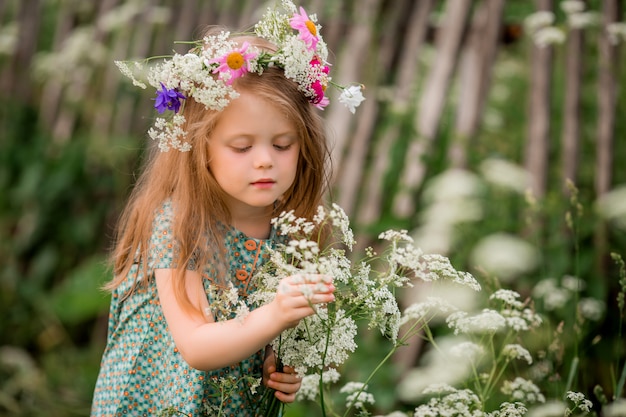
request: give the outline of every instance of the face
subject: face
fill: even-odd
[[[300,148],[296,128],[278,109],[269,102],[245,91],[240,91],[240,96],[230,102],[221,115],[209,139],[209,168],[219,184],[228,195],[227,202],[232,215],[247,214],[256,210],[271,210],[275,201],[289,189],[295,179]]]

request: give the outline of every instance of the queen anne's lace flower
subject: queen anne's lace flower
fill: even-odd
[[[513,381],[504,381],[501,390],[505,395],[508,395],[515,400],[526,404],[545,403],[545,397],[537,386],[531,381],[517,376]]]
[[[360,85],[345,87],[331,82],[330,67],[327,61],[328,49],[319,32],[319,26],[314,15],[308,15],[303,8],[297,9],[291,0],[282,0],[282,10],[269,8],[255,27],[253,34],[265,39],[277,46],[276,52],[261,50],[245,42],[240,45],[231,38],[229,32],[224,32],[190,43],[194,46],[188,54],[176,54],[152,66],[147,75],[147,82],[157,89],[156,107],[158,111],[172,110],[179,119],[169,121],[159,117],[148,135],[159,142],[160,151],[167,151],[172,148],[186,152],[192,147],[185,139],[184,100],[190,98],[205,105],[207,109],[222,111],[231,100],[240,96],[232,86],[234,80],[251,72],[262,74],[266,68],[273,67],[281,68],[287,78],[295,82],[310,103],[321,109],[330,104],[326,91],[328,86],[333,85],[345,91],[340,100],[353,112],[363,99]],[[130,78],[137,87],[146,88],[146,84],[138,79],[139,67],[136,72],[125,62],[115,61],[122,74]],[[157,58],[147,58],[147,62]]]

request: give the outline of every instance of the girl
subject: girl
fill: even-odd
[[[271,303],[237,314],[222,311],[217,299],[234,292],[242,302],[255,289],[254,271],[262,265],[278,238],[269,221],[282,211],[293,210],[297,216],[312,218],[328,186],[328,152],[321,120],[314,108],[327,105],[324,90],[329,81],[325,46],[316,31],[316,26],[304,11],[286,2],[290,15],[270,11],[257,26],[257,34],[232,38],[227,32],[208,34],[192,51],[153,67],[148,80],[158,89],[155,108],[175,111],[172,120],[157,118],[149,136],[159,141],[159,149],[153,150],[122,215],[113,254],[114,278],[107,287],[112,293],[107,342],[92,404],[92,416],[145,416],[176,412],[191,416],[210,415],[255,416],[261,396],[256,393],[255,381],[261,381],[281,402],[293,402],[301,382],[290,367],[279,370],[273,352],[265,347],[285,329],[295,326],[299,320],[314,313],[313,305],[334,301],[334,287],[328,277],[308,276],[304,290],[301,277],[285,277]],[[268,34],[262,38],[264,24],[293,29],[294,33]],[[126,64],[117,63],[140,86]],[[298,41],[302,48],[289,47]]]

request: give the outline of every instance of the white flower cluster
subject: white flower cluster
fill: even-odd
[[[314,399],[319,392],[320,378],[323,384],[339,380],[339,368],[356,348],[357,320],[367,322],[369,329],[376,328],[396,346],[401,325],[410,322],[412,326],[420,320],[429,321],[433,314],[453,311],[454,307],[442,299],[431,298],[424,303],[412,305],[402,317],[395,292],[397,288],[411,286],[411,280],[446,280],[467,286],[476,290],[480,288],[474,277],[457,272],[445,257],[426,255],[412,244],[412,240],[406,231],[386,231],[379,236],[385,244],[379,255],[370,250],[364,260],[353,263],[348,254],[355,243],[349,219],[341,207],[336,204],[327,209],[319,207],[312,220],[296,217],[293,211],[283,213],[271,222],[278,235],[288,238],[271,251],[269,261],[254,274],[256,289],[248,298],[255,306],[271,302],[282,278],[290,275],[292,282],[306,279],[307,274],[320,274],[332,277],[336,289],[334,303],[327,305],[315,306],[316,314],[302,320],[295,328],[284,331],[272,344],[283,364],[294,367],[303,380],[299,398]],[[357,408],[371,403],[370,397],[363,392],[347,399]],[[323,245],[319,240],[321,230],[329,232]]]
[[[626,22],[614,22],[609,24],[608,24],[606,29],[609,40],[612,44],[616,45],[620,42],[626,42]]]
[[[357,326],[353,318],[346,315],[345,311],[340,309],[331,314],[327,309],[319,308],[316,315],[303,319],[295,328],[286,330],[280,337],[274,340],[272,344],[274,351],[278,353],[282,362],[294,368],[299,376],[303,377],[308,374],[331,369],[336,369],[348,359],[350,352],[354,352],[357,346],[354,340],[357,332]]]
[[[349,382],[342,387],[339,392],[347,394],[346,402],[347,408],[351,408],[364,409],[366,404],[375,404],[375,400],[372,394],[366,391],[368,387],[367,385],[360,382],[356,382],[352,381],[354,382]]]
[[[457,308],[443,299],[438,297],[427,297],[426,301],[416,303],[412,304],[404,310],[400,323],[402,325],[408,322],[421,321],[425,324],[429,322],[433,317],[441,313],[447,313],[458,310]]]
[[[183,140],[187,136],[187,132],[183,128],[185,121],[185,117],[179,114],[175,114],[170,122],[165,119],[160,117],[156,118],[154,126],[148,130],[148,134],[150,138],[158,142],[158,147],[162,152],[166,152],[173,148],[183,152],[191,150],[191,145]]]
[[[591,401],[587,399],[584,394],[577,392],[571,391],[566,392],[566,398],[573,402],[577,408],[584,412],[590,412],[593,405]]]
[[[517,376],[513,381],[505,381],[502,386],[502,393],[509,396],[515,400],[526,404],[545,403],[545,397],[537,386],[531,381]]]
[[[414,417],[435,417],[439,416],[464,417],[484,417],[485,413],[482,410],[482,404],[479,398],[475,393],[468,389],[458,390],[450,386],[444,385],[435,390],[432,388],[424,391],[425,394],[432,393],[440,394],[430,399],[427,403],[419,406],[415,410]]]
[[[559,44],[565,42],[565,35],[564,31],[554,26],[555,16],[553,12],[547,11],[538,11],[528,16],[524,21],[525,28],[532,38],[535,44],[540,47],[545,47],[554,44]]]
[[[207,293],[210,304],[205,310],[205,315],[210,316],[216,321],[222,321],[230,319],[234,317],[241,321],[243,321],[250,311],[248,307],[245,303],[239,296],[238,290],[230,281],[226,287],[215,285],[211,285],[208,294]]]
[[[512,359],[522,359],[526,361],[530,365],[533,361],[530,352],[522,346],[518,344],[508,344],[503,347],[502,351],[503,355],[504,355]]]

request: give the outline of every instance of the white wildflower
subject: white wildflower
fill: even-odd
[[[372,394],[366,391],[367,389],[367,385],[360,382],[348,382],[341,388],[339,392],[348,394],[346,400],[346,408],[354,407],[360,409],[364,408],[366,404],[374,404],[375,400]]]
[[[427,350],[422,357],[418,366],[408,371],[401,381],[397,388],[398,396],[402,401],[411,402],[422,402],[424,396],[423,391],[438,386],[442,389],[446,386],[455,386],[464,382],[473,374],[473,370],[476,365],[472,358],[465,356],[454,357],[451,361],[452,353],[459,344],[469,341],[466,337],[448,335],[436,338],[439,349]]]
[[[626,22],[611,22],[606,27],[607,35],[610,42],[615,45],[621,42],[626,41]]]
[[[419,277],[426,281],[431,281],[439,279],[446,279],[458,284],[466,286],[476,291],[481,291],[481,286],[472,275],[467,272],[457,271],[451,264],[449,259],[443,255],[435,254],[427,254],[422,257],[425,263],[423,273]]]
[[[549,11],[538,11],[526,17],[524,21],[524,27],[528,33],[533,34],[539,30],[543,28],[547,27],[553,24],[555,20],[555,14]]]
[[[590,412],[593,405],[591,401],[586,399],[585,395],[579,392],[569,391],[566,394],[566,398],[573,402],[577,408],[584,412]]]
[[[148,132],[149,137],[158,142],[159,149],[163,152],[167,152],[172,148],[183,152],[190,151],[191,145],[183,140],[187,136],[187,132],[182,127],[186,121],[184,117],[180,114],[175,114],[169,123],[166,119],[158,117],[155,122],[154,127],[150,128]]]
[[[562,288],[557,285],[556,279],[552,278],[547,278],[538,282],[533,289],[533,296],[543,301],[544,310],[551,311],[561,309],[569,302],[573,295],[569,290]]]
[[[309,369],[323,369],[327,367],[335,367],[340,365],[347,359],[350,352],[354,352],[357,346],[355,340],[357,329],[354,319],[345,315],[345,311],[340,309],[335,312],[333,321],[329,316],[326,309],[318,309],[317,314],[301,320],[295,328],[286,330],[281,336],[272,343],[275,351],[281,352],[281,358],[284,364],[294,367],[299,375],[303,376],[309,373]]]
[[[599,15],[594,12],[583,12],[579,13],[573,13],[567,16],[567,21],[569,26],[574,29],[583,29],[592,26],[596,25],[600,20]]]
[[[347,215],[343,209],[337,204],[333,203],[330,211],[329,212],[329,217],[331,220],[332,224],[340,233],[341,241],[351,249],[355,243],[353,232],[350,227],[350,221]]]
[[[527,190],[530,185],[530,175],[528,171],[522,167],[512,162],[499,158],[488,158],[480,164],[480,171],[486,181],[499,187],[522,194]]]
[[[569,275],[564,275],[561,280],[561,285],[565,288],[573,292],[579,292],[583,291],[586,287],[586,282],[579,278]]]
[[[455,390],[444,396],[431,398],[428,402],[417,407],[414,413],[414,417],[458,416],[471,417],[481,417],[485,414],[481,411],[482,404],[478,396],[470,390],[466,389],[462,390]]]
[[[484,348],[480,345],[470,341],[466,341],[458,344],[457,346],[452,347],[450,351],[451,355],[461,358],[466,358],[472,361],[476,361],[484,352]]]
[[[477,243],[472,251],[471,256],[472,262],[497,277],[504,282],[509,282],[522,275],[530,272],[536,268],[538,264],[540,256],[536,248],[524,240],[514,235],[500,232],[486,236]]]
[[[584,1],[580,0],[563,0],[565,1],[561,1],[560,6],[563,11],[567,14],[581,13],[584,9],[585,11],[585,5]]]
[[[422,394],[440,394],[456,392],[458,390],[457,389],[450,385],[446,383],[435,383],[431,384],[423,390]]]
[[[135,72],[131,69],[127,62],[123,61],[117,61],[113,61],[122,74],[132,80],[133,85],[137,86],[143,89],[147,88],[146,84],[136,78]],[[141,64],[137,62],[133,64],[138,71],[142,70]]]
[[[598,214],[622,230],[626,230],[626,184],[623,184],[616,187],[599,197],[595,204],[595,208]],[[623,35],[623,40],[626,41],[626,23],[622,23]],[[615,32],[615,36],[617,36],[619,32]]]
[[[490,300],[500,300],[505,304],[514,308],[521,309],[524,304],[519,300],[520,294],[515,291],[507,289],[499,289],[490,296]]]
[[[599,321],[603,317],[606,307],[604,301],[589,297],[579,299],[578,306],[578,310],[583,318],[592,321]]]
[[[300,388],[296,395],[297,401],[306,400],[314,401],[319,393],[319,381],[320,377],[319,374],[310,374],[303,377],[302,376]]]
[[[0,29],[0,55],[7,55],[9,56],[15,53],[18,42],[19,25],[17,21],[9,22],[5,21]]]
[[[254,379],[250,385],[249,387],[251,394],[255,395],[257,392],[258,387],[261,385],[262,379],[263,378],[254,378]]]
[[[484,309],[483,311],[473,316],[469,316],[466,312],[461,311],[453,313],[449,316],[446,321],[449,327],[454,330],[454,334],[467,333],[495,333],[502,329],[506,326],[506,320],[501,314],[494,310]]]
[[[489,414],[489,417],[521,417],[526,416],[527,409],[524,403],[518,402],[511,403],[509,402],[504,402],[500,404],[500,408],[492,413]]]
[[[539,30],[534,34],[533,38],[534,42],[537,46],[541,48],[556,44],[562,44],[565,40],[565,33],[561,29],[554,27],[546,27]]]
[[[501,390],[503,394],[510,396],[513,400],[522,402],[528,404],[541,403],[545,403],[545,397],[537,386],[531,381],[517,376],[513,381],[504,381]]]
[[[522,346],[518,344],[508,344],[503,347],[502,351],[503,355],[512,359],[522,359],[526,361],[529,365],[532,364],[532,358],[530,352]]]
[[[400,326],[408,322],[417,321],[423,321],[426,323],[434,316],[440,313],[446,313],[457,310],[455,306],[452,305],[442,298],[436,297],[427,297],[426,301],[411,304],[404,310],[400,323]]]
[[[361,85],[353,85],[344,89],[339,97],[339,101],[348,107],[349,111],[354,114],[356,109],[365,99],[361,91]]]
[[[378,238],[382,240],[386,240],[392,242],[397,242],[401,241],[408,242],[413,242],[412,237],[408,235],[408,231],[404,229],[400,230],[388,230],[379,234]]]

